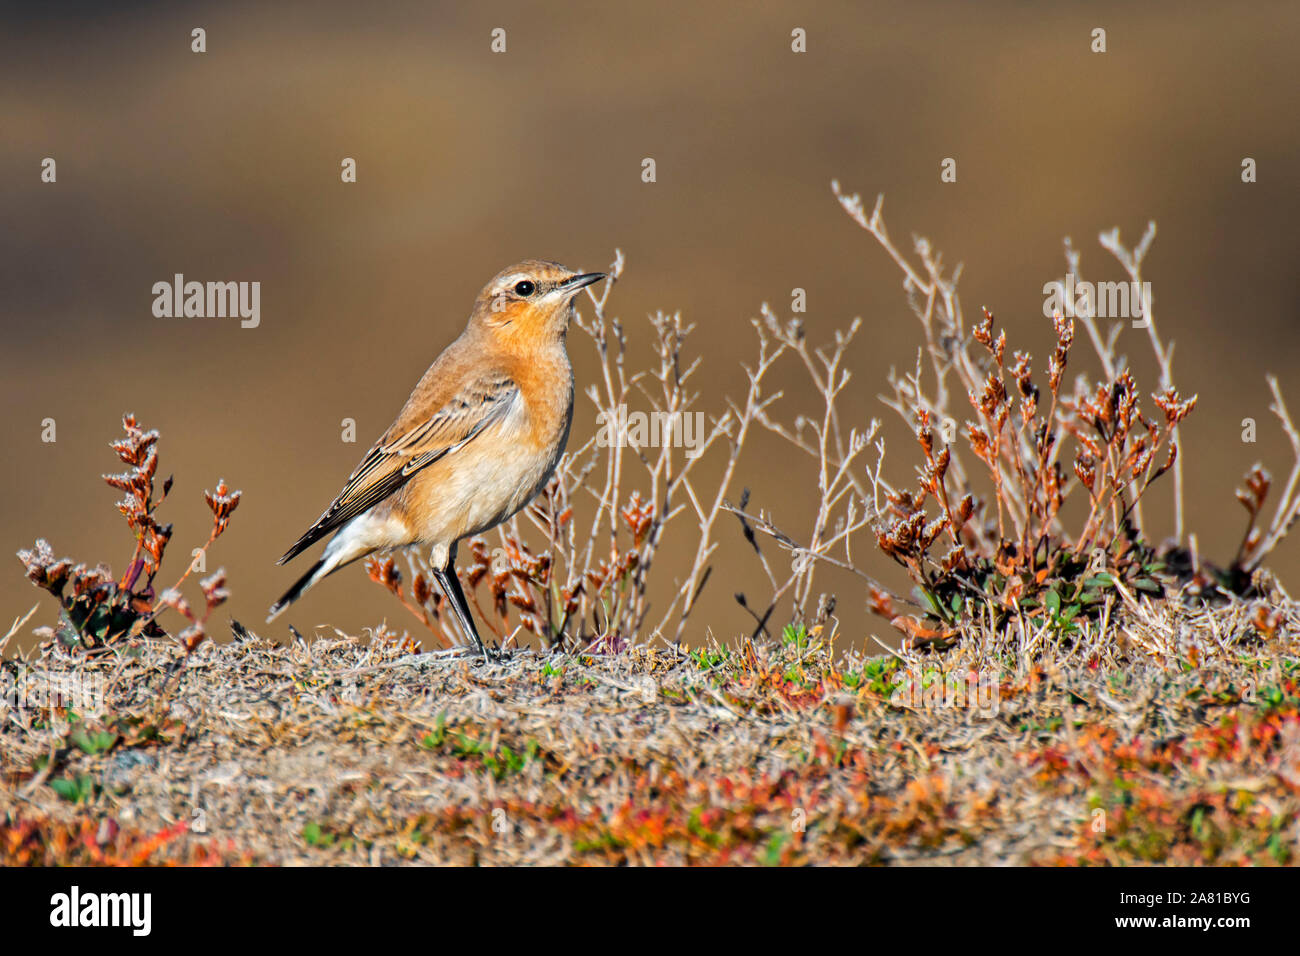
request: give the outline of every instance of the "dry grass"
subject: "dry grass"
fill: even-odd
[[[823,634],[688,653],[639,647],[616,654],[568,655],[522,651],[488,668],[455,651],[410,655],[393,642],[339,638],[279,647],[246,635],[226,644],[206,643],[189,656],[170,642],[147,640],[95,657],[55,650],[32,663],[5,662],[6,679],[34,687],[103,680],[103,713],[74,720],[65,708],[0,706],[0,862],[7,863],[973,863],[1290,863],[1300,851],[1300,662],[1294,641],[1300,606],[1269,605],[1286,617],[1271,639],[1254,628],[1255,604],[1241,602],[1215,610],[1117,611],[1114,627],[1130,650],[1128,667],[1081,666],[1027,640],[1032,665],[934,655],[909,659],[832,652]],[[977,666],[986,697],[944,699],[939,686],[959,686]],[[1157,658],[1174,650],[1200,664],[1193,670]]]

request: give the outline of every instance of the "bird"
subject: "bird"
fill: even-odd
[[[549,260],[527,259],[498,272],[478,294],[464,332],[432,362],[391,424],[366,453],[332,503],[278,561],[281,566],[332,533],[320,557],[269,610],[268,623],[325,577],[372,553],[413,546],[427,549],[430,565],[468,643],[475,646],[485,662],[494,659],[478,634],[455,569],[458,542],[500,525],[529,504],[548,483],[564,451],[573,419],[574,377],[564,341],[578,292],[607,277],[604,273],[575,271]]]

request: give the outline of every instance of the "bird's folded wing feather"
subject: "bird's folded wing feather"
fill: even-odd
[[[519,395],[517,384],[504,374],[481,376],[468,382],[434,413],[408,428],[401,428],[409,415],[404,413],[367,453],[335,500],[318,520],[280,560],[281,565],[312,544],[397,491],[416,472],[464,447],[485,429],[505,416]]]

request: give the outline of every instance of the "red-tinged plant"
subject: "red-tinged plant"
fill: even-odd
[[[988,609],[994,625],[1020,614],[1053,624],[1059,634],[1073,633],[1077,621],[1095,616],[1120,593],[1160,595],[1184,585],[1193,594],[1249,592],[1255,571],[1300,516],[1300,433],[1292,424],[1275,379],[1269,378],[1274,411],[1292,444],[1297,460],[1270,522],[1261,514],[1272,482],[1260,465],[1252,469],[1237,496],[1251,516],[1239,550],[1226,572],[1205,563],[1185,541],[1180,427],[1196,405],[1196,397],[1183,398],[1173,384],[1172,347],[1161,341],[1141,266],[1156,232],[1153,223],[1132,250],[1122,245],[1117,229],[1101,234],[1100,244],[1114,255],[1139,295],[1133,328],[1145,329],[1159,372],[1159,389],[1145,398],[1116,345],[1128,323],[1103,328],[1088,301],[1070,318],[1054,315],[1055,341],[1043,382],[1035,380],[1028,353],[1008,353],[1006,331],[995,331],[993,316],[985,309],[981,322],[964,328],[955,280],[925,240],[916,239],[917,267],[893,245],[883,224],[880,199],[869,216],[858,197],[843,194],[834,189],[846,211],[877,239],[903,271],[910,303],[926,337],[913,374],[891,377],[893,395],[884,401],[913,425],[923,456],[916,491],[887,489],[877,528],[877,545],[912,576],[924,614],[941,628],[969,617],[971,608]],[[1173,477],[1174,531],[1172,539],[1156,546],[1143,519],[1143,498],[1153,483],[1168,474]],[[1103,374],[1094,386],[1081,374],[1068,384],[1065,377],[1078,321],[1092,347]],[[965,416],[965,449],[980,464],[969,470],[962,460],[953,396],[966,395],[972,415]],[[1082,523],[1064,522],[1061,509],[1069,496],[1085,497]],[[895,614],[893,623],[910,636],[936,628]],[[1068,273],[1080,279],[1079,255],[1066,241]],[[892,614],[890,602],[875,601],[878,608]]]
[[[1172,468],[1177,457],[1176,429],[1194,407],[1196,398],[1183,400],[1172,387],[1151,397],[1159,417],[1144,416],[1137,387],[1128,369],[1092,388],[1077,379],[1073,395],[1063,394],[1064,374],[1074,336],[1074,321],[1055,318],[1056,345],[1049,362],[1045,393],[1034,381],[1029,355],[1018,351],[1007,365],[1005,330],[994,336],[994,317],[986,309],[982,322],[971,329],[971,339],[985,352],[984,376],[968,394],[974,418],[966,422],[966,445],[987,474],[988,495],[984,497],[966,473],[953,471],[954,443],[938,443],[929,406],[915,403],[916,435],[923,457],[916,489],[889,491],[877,533],[879,549],[908,570],[931,617],[946,625],[958,621],[968,600],[994,607],[1001,613],[1056,619],[1066,631],[1075,619],[1095,616],[1117,583],[1135,590],[1162,593],[1161,562],[1141,531],[1138,507],[1149,486]],[[1077,531],[1066,528],[1059,514],[1070,490],[1087,495],[1087,513]],[[935,628],[895,615],[894,624],[917,643],[933,642]],[[1073,453],[1073,476],[1065,472],[1060,458]]]
[[[173,532],[171,524],[159,524],[155,513],[172,488],[173,480],[169,475],[155,499],[158,432],[142,430],[132,414],[122,418],[126,437],[110,445],[129,470],[121,474],[103,476],[106,483],[124,494],[117,505],[135,539],[134,550],[122,576],[116,579],[106,565],[89,566],[56,556],[48,542],[39,538],[33,549],[17,552],[31,582],[54,595],[60,603],[59,622],[53,633],[66,648],[96,649],[139,636],[158,637],[167,633],[155,620],[164,608],[173,608],[189,622],[177,637],[189,653],[205,638],[205,624],[213,611],[230,597],[222,568],[199,582],[205,600],[201,611],[194,609],[179,590],[208,549],[225,531],[242,495],[219,481],[214,492],[204,492],[214,520],[207,542],[197,550],[193,561],[173,586],[157,594],[154,583]]]
[[[765,611],[737,598],[764,631],[776,601],[791,592],[796,623],[807,616],[814,568],[828,565],[859,575],[869,587],[869,606],[903,633],[909,646],[947,647],[973,622],[982,633],[1001,634],[1012,617],[1070,640],[1119,603],[1134,607],[1142,593],[1157,598],[1178,589],[1205,596],[1247,593],[1262,560],[1300,517],[1300,431],[1292,425],[1275,380],[1270,379],[1275,412],[1295,450],[1296,462],[1271,521],[1262,518],[1270,477],[1257,465],[1238,496],[1251,517],[1237,557],[1225,573],[1202,561],[1185,526],[1180,431],[1197,400],[1180,394],[1173,382],[1172,349],[1160,336],[1141,266],[1155,236],[1154,223],[1131,250],[1113,229],[1100,235],[1100,244],[1116,258],[1135,290],[1133,328],[1144,329],[1158,368],[1158,389],[1143,393],[1117,344],[1130,325],[1124,320],[1105,327],[1090,299],[1070,299],[1072,318],[1058,311],[1052,319],[1055,340],[1044,369],[1035,372],[1030,354],[1012,350],[990,311],[972,326],[965,320],[957,289],[957,277],[925,239],[914,239],[915,259],[901,252],[887,233],[879,199],[872,210],[832,185],[847,214],[876,239],[903,273],[905,292],[924,336],[913,371],[891,373],[884,403],[908,423],[921,450],[915,482],[895,486],[882,476],[883,443],[877,439],[879,422],[854,430],[836,399],[849,377],[841,361],[858,323],[823,347],[808,348],[798,320],[783,324],[765,308],[766,329],[784,352],[797,354],[825,408],[818,421],[800,416],[791,423],[763,414],[762,423],[815,461],[821,495],[813,534],[802,543],[780,529],[768,513],[733,509],[770,579],[773,598]],[[905,569],[915,586],[912,601],[900,599],[862,570],[852,554],[857,531],[871,532],[879,550]],[[1152,484],[1169,476],[1175,513],[1172,537],[1158,544],[1142,512]],[[1080,372],[1066,379],[1077,330],[1092,347],[1101,376],[1094,382]],[[757,544],[757,529],[791,553],[794,575],[784,579]],[[1067,272],[1082,284],[1079,254],[1066,241]],[[864,472],[853,460],[872,443],[880,455]],[[900,603],[911,603],[920,613],[899,613]]]
[[[11,816],[0,819],[0,864],[8,866],[51,866],[82,865],[113,866],[180,865],[199,866],[245,864],[251,862],[251,855],[237,851],[232,841],[188,841],[182,850],[175,849],[176,842],[190,832],[189,821],[181,821],[152,833],[126,828],[110,817],[62,822],[45,817]]]
[[[366,559],[365,567],[370,579],[383,587],[391,593],[427,628],[434,633],[443,647],[451,647],[455,641],[443,612],[446,607],[446,597],[432,588],[424,572],[413,573],[412,595],[408,599],[403,583],[403,577],[392,556],[373,555]]]
[[[1184,399],[1172,384],[1171,352],[1158,338],[1148,297],[1139,305],[1161,372],[1161,390],[1149,396],[1153,412],[1143,412],[1144,399],[1131,372],[1114,351],[1119,325],[1104,338],[1087,308],[1077,315],[1097,353],[1104,377],[1094,386],[1081,374],[1068,384],[1065,374],[1075,340],[1076,320],[1057,314],[1053,319],[1056,342],[1048,360],[1045,381],[1035,379],[1029,353],[1008,351],[1006,331],[996,330],[989,310],[970,330],[963,329],[954,278],[947,277],[927,242],[916,241],[923,266],[916,269],[892,247],[880,216],[880,202],[868,219],[856,197],[839,196],[847,211],[880,241],[907,273],[913,308],[923,327],[933,380],[925,384],[920,360],[914,374],[890,377],[894,395],[885,402],[912,423],[923,455],[916,491],[890,490],[876,531],[880,550],[909,570],[926,616],[944,625],[967,617],[968,605],[988,608],[996,623],[1010,615],[1041,619],[1068,635],[1080,620],[1097,616],[1117,588],[1160,595],[1170,581],[1165,561],[1182,543],[1157,549],[1145,531],[1141,501],[1155,480],[1174,472],[1177,537],[1182,535],[1182,488],[1178,438],[1180,426],[1195,407],[1196,397]],[[1101,238],[1138,285],[1142,260],[1154,234],[1153,227],[1134,251],[1123,248],[1115,232]],[[979,464],[971,470],[963,463],[950,396],[965,392],[971,410],[963,429],[966,450]],[[1061,511],[1069,495],[1086,496],[1082,523],[1068,527]],[[934,630],[915,619],[894,617],[903,633]],[[1077,275],[1079,258],[1067,244],[1067,261]]]

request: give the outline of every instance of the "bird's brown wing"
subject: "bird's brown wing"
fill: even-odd
[[[368,452],[349,478],[344,488],[318,520],[286,553],[277,563],[283,564],[317,541],[394,493],[421,469],[464,447],[486,428],[504,417],[518,397],[519,391],[515,381],[502,373],[492,373],[470,379],[438,410],[409,429],[400,428],[409,417],[406,411]]]

